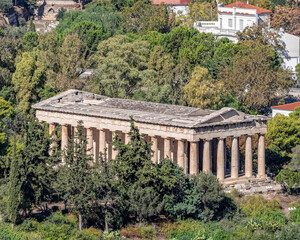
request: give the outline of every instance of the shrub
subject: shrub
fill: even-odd
[[[290,213],[290,217],[289,219],[291,222],[300,223],[300,208],[296,208],[296,210],[292,210]]]
[[[271,210],[280,210],[280,203],[276,200],[267,201],[262,195],[253,195],[255,196],[250,196],[245,198],[241,203],[240,205],[243,212],[248,216],[258,216],[264,213],[264,211]]]
[[[18,230],[22,232],[32,232],[37,231],[39,223],[35,220],[31,219],[26,219],[28,220],[24,220],[22,224],[17,227]]]
[[[128,238],[142,238],[141,233],[138,228],[137,228],[132,225],[130,225],[126,226],[127,227],[121,229],[120,234],[125,237]]]
[[[11,230],[5,228],[1,226],[0,227],[0,239],[3,240],[28,240],[30,239],[26,236],[20,233],[14,232]]]
[[[140,227],[139,228],[139,232],[140,232],[143,239],[155,239],[157,235],[157,232],[154,226],[142,226]]]
[[[291,240],[300,239],[300,226],[297,224],[291,224],[286,226],[285,226],[283,230],[277,233],[276,240]]]

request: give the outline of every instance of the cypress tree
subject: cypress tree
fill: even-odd
[[[59,181],[58,188],[61,193],[67,196],[70,205],[72,210],[78,214],[79,223],[78,227],[80,231],[82,230],[84,217],[90,210],[92,206],[93,194],[93,184],[92,171],[93,167],[92,164],[93,160],[92,156],[87,153],[87,142],[82,123],[81,120],[78,124],[74,139],[70,139],[66,149],[63,154],[64,154],[65,164],[61,166],[59,173],[58,179]]]
[[[18,169],[19,169],[19,164],[18,159],[16,153],[16,137],[14,134],[13,145],[13,156],[11,160],[9,176],[9,183],[8,200],[8,204],[7,208],[9,216],[9,218],[12,223],[12,228],[14,228],[15,223],[17,219],[19,210],[20,202],[20,185]]]

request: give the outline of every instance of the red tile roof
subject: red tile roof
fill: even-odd
[[[158,5],[162,3],[165,3],[167,5],[187,5],[191,2],[193,1],[191,0],[152,0],[152,4]]]
[[[238,1],[239,2],[232,3],[228,5],[224,6],[230,8],[236,7],[239,8],[251,9],[255,9],[257,10],[257,14],[267,13],[271,13],[272,11],[265,9],[249,4],[248,4],[244,2]]]
[[[294,111],[296,107],[300,107],[300,100],[299,102],[293,102],[295,103],[286,104],[277,106],[273,106],[270,108],[275,109],[279,109],[283,110]]]

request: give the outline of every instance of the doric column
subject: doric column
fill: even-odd
[[[130,133],[125,133],[125,144],[127,144],[131,141],[131,137]]]
[[[164,151],[165,157],[171,159],[171,147],[172,141],[171,143],[171,138],[165,138],[164,141]]]
[[[88,152],[87,153],[94,156],[94,160],[96,163],[96,157],[93,150],[93,128],[87,128],[87,148]]]
[[[107,133],[105,129],[100,129],[99,132],[99,153],[100,151],[103,155],[105,153],[106,145],[106,133]]]
[[[203,172],[211,172],[211,164],[212,160],[211,147],[211,140],[204,140],[203,151]]]
[[[115,159],[116,158],[118,154],[118,150],[114,150],[115,146],[112,146],[112,159]],[[114,141],[117,136],[119,140],[119,133],[120,132],[116,131],[112,133],[112,141]]]
[[[188,143],[189,142],[185,141],[184,148],[184,173],[187,174],[188,174],[189,166],[188,151]]]
[[[262,178],[265,177],[266,173],[265,175],[265,136],[262,134],[259,135],[258,144],[258,177]]]
[[[252,145],[252,136],[248,135],[246,136],[245,153],[245,176],[248,177],[252,177],[253,171],[253,162]]]
[[[153,153],[152,158],[152,162],[156,164],[157,162],[158,164],[158,140],[156,136],[152,137],[151,136],[152,146],[151,146]]]
[[[55,142],[57,138],[57,135],[55,129],[56,131],[56,124],[54,123],[50,123],[49,126],[49,136],[50,136],[52,141],[53,141],[50,146],[49,153],[51,156],[54,147],[56,146],[56,142]]]
[[[177,153],[178,161],[178,166],[184,169],[184,158],[185,142],[184,140],[178,140],[178,149]]]
[[[67,147],[69,136],[69,129],[68,131],[69,126],[67,125],[62,125],[62,130],[61,145],[61,150],[63,150]]]
[[[192,141],[194,142],[190,142],[190,174],[198,174],[199,172],[199,141]]]
[[[220,180],[224,180],[225,176],[225,139],[221,138],[219,140],[218,138],[217,155],[217,178]]]
[[[232,141],[231,156],[231,178],[238,178],[239,174],[239,144],[238,137],[233,137]]]

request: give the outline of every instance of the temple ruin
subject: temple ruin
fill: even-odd
[[[76,131],[78,121],[82,120],[86,133],[88,144],[88,148],[94,156],[94,161],[98,161],[99,152],[104,152],[107,148],[108,159],[116,158],[117,152],[111,146],[113,136],[117,134],[123,143],[128,143],[130,139],[130,117],[132,116],[141,133],[147,141],[152,142],[153,155],[151,160],[155,163],[159,163],[162,158],[168,157],[182,168],[186,174],[196,174],[202,171],[215,173],[220,181],[227,179],[252,178],[265,178],[265,138],[267,117],[250,115],[240,112],[228,107],[217,110],[210,110],[181,106],[107,97],[77,90],[69,90],[58,95],[43,101],[33,106],[36,111],[36,116],[40,122],[48,122],[51,135],[58,125],[62,127],[61,148],[65,149],[69,139]],[[258,135],[258,154],[257,158],[258,168],[257,174],[253,172],[253,135]],[[245,136],[245,157],[241,166],[239,143],[240,136]],[[229,146],[231,156],[226,159],[226,138],[231,138],[231,146]]]

